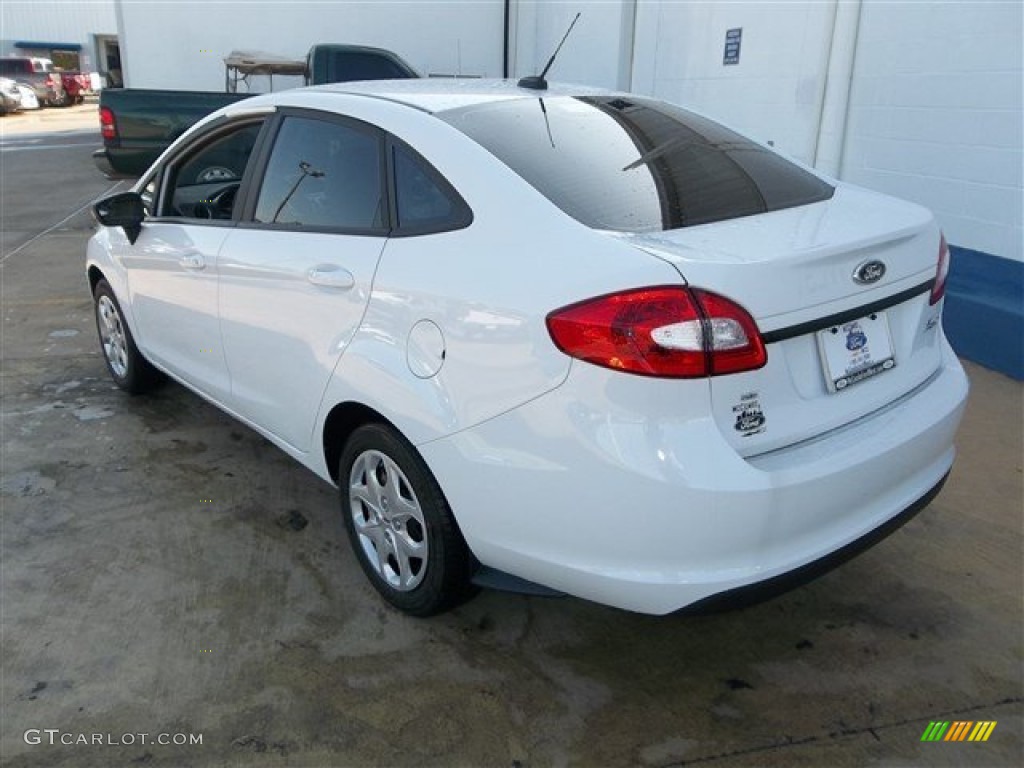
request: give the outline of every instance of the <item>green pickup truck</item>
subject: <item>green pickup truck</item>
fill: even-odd
[[[93,153],[94,163],[109,179],[139,177],[173,141],[198,120],[225,105],[257,94],[232,92],[251,75],[270,75],[272,84],[274,74],[303,75],[306,85],[362,80],[405,79],[420,76],[411,66],[391,51],[361,46],[330,44],[318,44],[311,48],[305,61],[290,61],[273,57],[245,56],[234,53],[226,59],[226,93],[189,91],[109,88],[101,91],[99,105],[100,128],[104,146]]]

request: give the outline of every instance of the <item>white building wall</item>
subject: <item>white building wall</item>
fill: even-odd
[[[782,151],[806,163],[813,163],[823,98],[835,6],[832,2],[640,2],[637,7],[632,90],[670,100],[709,115],[762,141],[770,141]],[[726,30],[742,28],[739,64],[723,65]]]
[[[1021,2],[897,3],[884,0],[865,0],[862,9],[842,172],[846,180],[919,202],[936,213],[950,243],[1016,260],[1024,260],[1022,224],[1024,197],[1022,193],[1024,117],[1022,70],[1022,7]]]
[[[552,2],[548,0],[513,0],[512,11],[514,38],[510,76],[518,77],[540,74],[565,34],[577,13],[581,15],[547,76],[548,81],[575,83],[630,91],[634,15],[637,4],[634,0],[608,0],[604,2]]]
[[[224,91],[224,59],[233,49],[260,50],[302,60],[314,43],[339,43],[366,45],[391,49],[424,74],[470,74],[501,78],[503,45],[503,0],[479,0],[472,2],[421,0],[322,3],[282,0],[270,3],[235,3],[213,0],[206,2],[141,2],[117,0],[122,26],[121,51],[126,87]],[[298,84],[282,78],[283,86]]]
[[[0,54],[5,55],[33,55],[13,47],[15,42],[26,41],[76,43],[82,46],[82,66],[85,71],[100,69],[93,35],[117,35],[117,27],[114,0],[80,0],[76,2],[57,2],[50,0],[1,0],[0,5]]]

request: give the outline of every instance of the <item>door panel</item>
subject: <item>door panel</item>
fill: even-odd
[[[143,187],[144,199],[149,215],[135,244],[126,245],[119,256],[127,269],[137,334],[147,357],[215,400],[225,402],[230,393],[230,379],[221,343],[218,310],[218,255],[234,224],[234,202],[265,119],[248,117],[212,129],[166,163]],[[158,189],[158,180],[164,179],[162,190]]]
[[[230,229],[216,226],[195,226],[179,223],[154,221],[146,223],[136,243],[125,248],[122,260],[129,273],[129,289],[140,342],[146,356],[215,399],[222,400],[230,391],[226,364],[221,346],[217,304],[217,255]]]
[[[373,275],[385,242],[385,238],[331,234],[239,229],[232,233],[219,258],[221,331],[232,384],[231,404],[236,411],[301,451],[308,450],[321,397],[340,356],[360,324],[370,291]]]

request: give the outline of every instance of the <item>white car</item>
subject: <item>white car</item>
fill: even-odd
[[[19,111],[23,108],[22,99],[18,84],[14,81],[8,78],[0,77],[0,115],[6,114]]]
[[[117,384],[140,393],[164,372],[259,432],[340,490],[340,508],[358,560],[379,593],[402,611],[423,616],[451,607],[471,594],[475,583],[562,592],[621,608],[659,614],[778,591],[847,557],[894,529],[931,500],[949,472],[968,385],[940,325],[949,254],[931,213],[917,206],[822,177],[700,115],[646,97],[564,86],[536,90],[501,81],[404,80],[296,89],[248,99],[214,113],[176,141],[133,188],[94,206],[101,225],[88,246],[87,268],[105,360]]]
[[[20,95],[21,103],[22,110],[36,110],[41,108],[41,107],[35,92],[31,87],[20,83],[16,85]]]

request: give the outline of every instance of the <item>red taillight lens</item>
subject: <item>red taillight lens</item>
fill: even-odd
[[[710,370],[711,376],[756,369],[765,365],[767,358],[764,344],[754,320],[744,309],[734,302],[716,294],[697,289],[694,293],[703,309],[708,329]]]
[[[950,265],[950,255],[948,246],[946,241],[944,235],[940,235],[940,242],[936,274],[930,297],[930,306],[938,303],[944,296]]]
[[[101,134],[104,139],[115,139],[117,134],[115,119],[113,111],[108,107],[101,107],[99,111],[99,115],[101,126]]]
[[[766,364],[766,350],[754,321],[746,311],[730,300],[710,292],[675,286],[639,289],[599,297],[552,312],[547,319],[548,330],[556,346],[570,356],[601,366],[641,375],[671,378],[691,378],[753,370]]]

